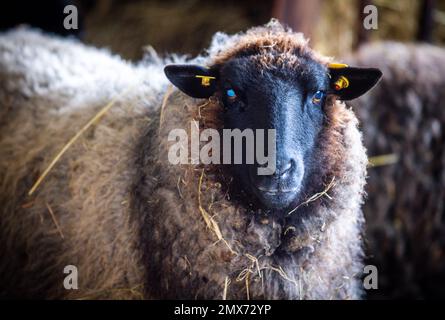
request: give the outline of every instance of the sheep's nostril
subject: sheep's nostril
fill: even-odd
[[[282,174],[283,174],[291,170],[293,166],[292,161],[289,161],[286,165],[282,170]]]
[[[282,177],[286,175],[293,169],[294,165],[294,160],[289,160],[291,161],[286,161],[284,165],[280,167],[277,167],[275,172],[275,176],[280,177]]]

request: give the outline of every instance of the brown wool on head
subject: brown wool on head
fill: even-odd
[[[278,24],[271,27],[258,27],[250,29],[237,40],[234,46],[217,54],[214,58],[211,59],[212,63],[217,65],[222,64],[233,58],[243,56],[256,56],[256,60],[260,68],[268,68],[275,65],[285,63],[289,65],[298,63],[298,57],[305,56],[310,57],[314,60],[322,64],[326,64],[330,62],[330,58],[325,57],[315,52],[308,46],[308,42],[301,33],[294,33]]]

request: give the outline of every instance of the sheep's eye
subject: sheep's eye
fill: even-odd
[[[237,97],[236,92],[232,89],[227,89],[226,92],[227,97],[231,100],[235,100]]]
[[[317,91],[313,96],[312,99],[312,103],[318,105],[322,102],[323,99],[325,94],[321,91]]]

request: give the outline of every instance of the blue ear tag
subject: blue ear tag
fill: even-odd
[[[236,94],[234,90],[232,89],[228,89],[226,92],[227,96],[232,98],[236,96]]]

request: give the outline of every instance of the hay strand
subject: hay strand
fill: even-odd
[[[133,87],[132,87],[125,90],[114,98],[107,104],[91,119],[72,137],[56,155],[48,166],[44,171],[39,177],[30,190],[29,189],[28,195],[31,196],[39,186],[49,173],[55,165],[69,148],[77,141],[79,137],[95,123],[101,119],[109,110],[116,102],[117,100],[129,92]]]
[[[369,157],[368,162],[368,166],[373,168],[376,167],[385,166],[395,164],[398,162],[399,158],[397,154],[385,154],[383,155]]]
[[[213,232],[219,240],[217,242],[221,241],[227,246],[231,253],[232,253],[236,255],[238,254],[233,250],[229,244],[224,238],[216,221],[209,215],[207,211],[203,208],[201,199],[202,183],[204,176],[204,169],[202,169],[198,184],[198,204],[199,210],[208,228],[213,231]]]
[[[160,110],[160,116],[158,133],[160,133],[164,120],[164,113],[165,107],[171,94],[173,93],[173,86],[170,84],[168,87],[166,92],[163,98]]]
[[[292,283],[296,286],[296,288],[300,290],[300,286],[298,282],[294,279],[293,279],[289,276],[286,273],[281,266],[279,266],[277,267],[269,265],[271,266],[266,266],[261,269],[269,269],[276,272],[284,279]]]
[[[247,273],[245,280],[246,292],[246,296],[247,300],[250,300],[249,282],[249,279],[250,273]]]
[[[46,206],[56,227],[56,228],[60,235],[62,239],[64,239],[64,235],[60,226],[56,218],[52,209],[48,203],[46,203]]]
[[[228,288],[230,281],[228,276],[225,277],[225,282],[223,294],[223,300],[227,300],[227,296]]]
[[[308,205],[308,204],[317,200],[323,197],[324,196],[329,197],[327,198],[332,199],[327,192],[333,187],[335,186],[335,177],[333,177],[331,181],[322,192],[317,193],[308,198],[308,199],[301,203],[289,212],[288,211],[287,215],[290,215],[300,208],[301,206]]]

